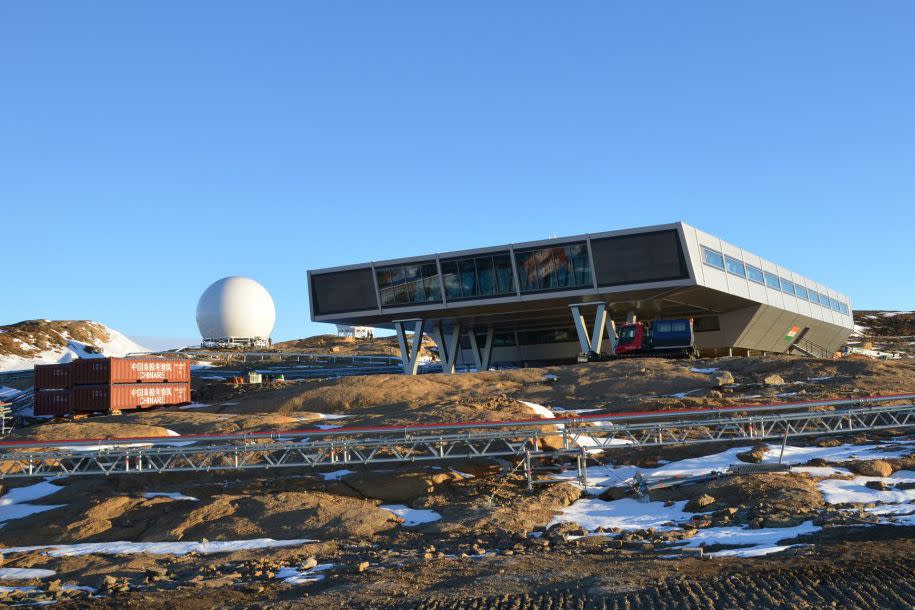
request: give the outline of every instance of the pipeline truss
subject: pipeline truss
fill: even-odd
[[[240,434],[0,442],[0,478],[161,473],[283,468],[330,468],[357,465],[400,464],[496,457],[515,457],[530,462],[530,457],[575,456],[580,460],[588,454],[635,447],[771,439],[914,427],[915,421],[915,393],[892,396],[748,406],[657,411],[635,411],[559,418],[447,424],[425,424],[403,427],[361,427]]]

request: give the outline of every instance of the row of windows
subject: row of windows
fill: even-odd
[[[494,296],[514,294],[514,281],[510,256],[506,254],[498,254],[460,259],[449,260],[441,262],[446,297],[450,300],[486,296]]]
[[[421,303],[441,301],[441,292],[439,283],[437,267],[435,263],[397,265],[376,270],[376,274],[382,305],[387,305]]]
[[[765,271],[719,252],[702,246],[704,264],[726,271],[731,274],[788,294],[849,316],[849,309],[846,304],[837,300],[780,277],[775,274]]]
[[[519,251],[515,254],[519,276],[519,285],[521,292],[527,292],[585,287],[592,286],[592,279],[586,243],[579,243],[570,245]]]
[[[529,292],[568,289],[593,286],[586,244],[579,244],[519,251],[516,255],[520,292]],[[454,300],[511,295],[515,293],[515,275],[508,252],[441,261],[442,278],[447,299]],[[382,306],[417,304],[442,301],[437,265],[433,261],[415,264],[396,265],[377,269],[376,273]]]
[[[577,336],[574,328],[559,328],[535,330],[528,330],[513,332],[495,332],[493,339],[493,347],[506,347],[535,345],[557,343],[577,342]],[[460,345],[462,349],[471,349],[470,341],[466,334],[461,334]],[[477,345],[482,347],[485,343],[486,335],[481,333],[476,333]]]

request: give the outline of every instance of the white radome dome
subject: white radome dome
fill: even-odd
[[[196,316],[198,328],[204,340],[228,339],[269,339],[275,323],[275,307],[271,295],[261,284],[250,278],[239,276],[232,276],[218,280],[207,288],[199,299]]]

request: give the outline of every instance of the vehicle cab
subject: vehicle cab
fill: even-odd
[[[617,355],[639,352],[646,348],[647,335],[646,326],[638,321],[637,323],[624,325],[619,329],[617,345],[615,351]]]

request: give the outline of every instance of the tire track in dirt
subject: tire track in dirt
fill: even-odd
[[[427,599],[414,604],[391,606],[391,610],[533,610],[700,610],[764,608],[783,609],[832,607],[852,610],[878,608],[915,608],[915,561],[900,561],[889,564],[870,562],[836,569],[827,565],[773,571],[759,574],[747,573],[695,580],[670,579],[659,585],[635,591],[601,595],[558,589],[537,593],[507,594],[495,597],[459,599],[455,600]]]

